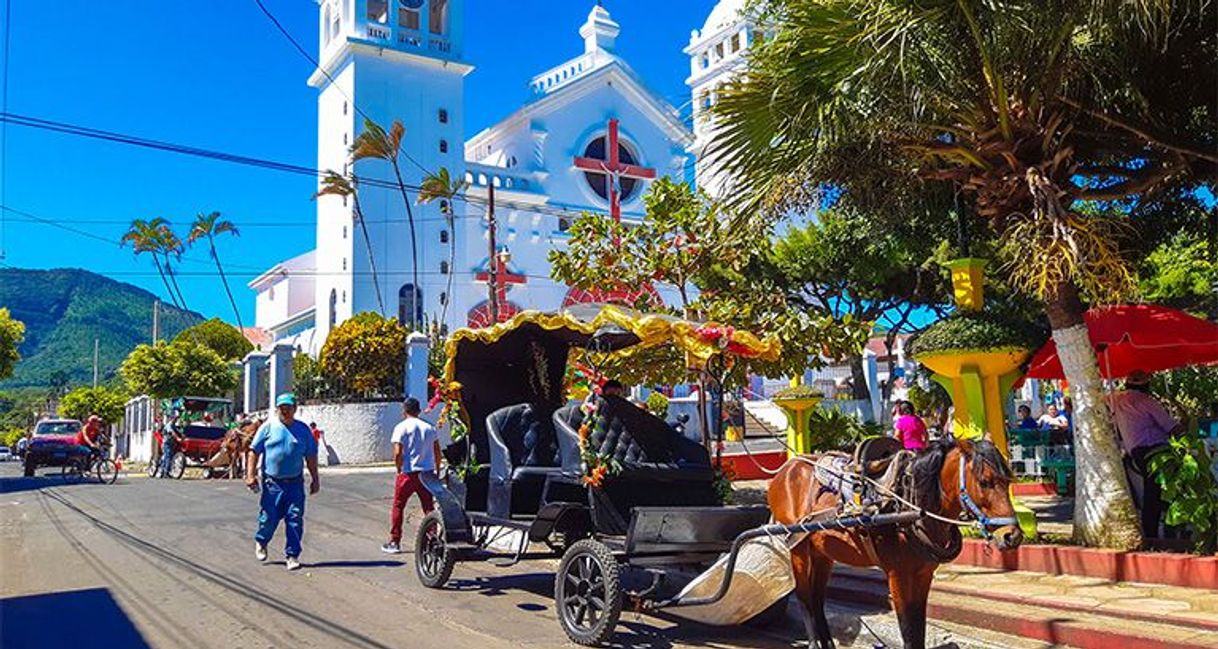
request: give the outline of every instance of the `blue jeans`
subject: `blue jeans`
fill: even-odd
[[[305,490],[303,477],[289,480],[277,480],[267,476],[263,480],[260,501],[261,510],[259,514],[257,531],[254,536],[256,541],[265,546],[270,542],[281,520],[284,521],[286,538],[285,557],[299,557],[304,528]]]
[[[174,449],[172,438],[166,437],[163,441],[162,445],[160,467],[161,472],[160,477],[165,478],[169,477],[171,461]]]

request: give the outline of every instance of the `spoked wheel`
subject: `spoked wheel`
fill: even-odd
[[[555,601],[561,626],[570,640],[580,645],[593,646],[601,645],[611,639],[620,616],[622,605],[622,596],[619,565],[608,547],[598,541],[587,539],[572,544],[561,560],[555,582]]]
[[[61,475],[65,482],[76,483],[81,481],[85,475],[81,465],[81,461],[73,460],[61,468]]]
[[[151,458],[146,468],[146,473],[149,478],[155,478],[159,475],[160,467],[160,457],[154,457],[156,458]]]
[[[426,588],[443,588],[451,576],[456,560],[456,553],[446,546],[442,520],[439,511],[432,511],[422,520],[416,533],[415,552],[415,569],[419,580]]]
[[[116,463],[110,458],[102,458],[96,462],[95,467],[96,474],[100,482],[104,484],[113,484],[116,480],[118,476],[118,468]]]
[[[171,458],[168,476],[174,479],[182,479],[186,466],[186,456],[180,452],[175,452]]]

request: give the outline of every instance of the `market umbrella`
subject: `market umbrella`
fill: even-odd
[[[1090,309],[1084,316],[1091,342],[1097,353],[1101,375],[1105,378],[1121,378],[1138,369],[1152,372],[1192,365],[1218,364],[1218,325],[1177,310],[1151,304],[1137,304]],[[1031,359],[1025,378],[1048,379],[1062,379],[1064,375],[1054,340],[1050,339]]]

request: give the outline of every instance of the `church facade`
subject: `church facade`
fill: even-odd
[[[582,53],[530,79],[531,98],[501,121],[463,142],[465,78],[474,68],[463,56],[463,0],[323,0],[320,4],[320,66],[307,81],[318,90],[318,167],[363,178],[359,193],[360,223],[353,198],[318,196],[315,249],[275,265],[248,284],[256,294],[256,326],[268,331],[274,340],[316,355],[332,327],[358,313],[372,310],[419,328],[437,321],[449,329],[489,324],[488,291],[497,293],[501,319],[523,309],[555,310],[574,303],[605,300],[606,295],[574,290],[550,279],[547,254],[566,245],[568,224],[583,211],[629,221],[643,216],[643,195],[654,178],[686,179],[710,128],[703,115],[717,89],[756,37],[740,13],[745,0],[722,0],[685,50],[691,62],[692,129],[675,108],[651,91],[614,49],[621,28],[598,2],[578,30]],[[405,126],[398,171],[407,189],[406,199],[394,185],[395,171],[385,160],[363,160],[348,168],[349,147],[364,127],[365,116],[386,127],[397,119]],[[426,176],[443,168],[464,185],[456,196],[419,205],[416,192]],[[695,177],[715,192],[714,171],[699,162]],[[493,194],[496,229],[493,255],[487,216]],[[408,219],[416,225],[413,245]]]

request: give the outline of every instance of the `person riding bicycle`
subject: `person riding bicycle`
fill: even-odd
[[[87,419],[85,424],[77,434],[74,441],[78,447],[81,454],[90,460],[94,457],[102,454],[102,447],[101,440],[103,433],[101,429],[101,418],[95,414],[91,414]]]

